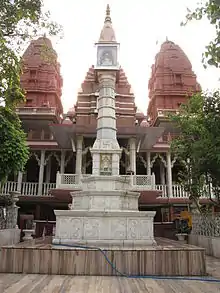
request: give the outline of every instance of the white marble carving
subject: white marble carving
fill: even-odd
[[[140,193],[132,191],[131,177],[123,176],[119,176],[119,167],[121,151],[117,138],[115,107],[115,90],[116,72],[97,72],[100,87],[99,96],[97,103],[98,114],[96,139],[93,146],[90,150],[92,157],[92,175],[86,178],[82,178],[82,190],[71,193],[72,197],[72,204],[69,210],[59,210],[55,211],[56,219],[56,233],[52,243],[69,244],[78,244],[90,246],[106,247],[113,246],[135,248],[135,246],[143,246],[155,244],[153,232],[153,220],[156,212],[138,212],[138,200]],[[109,176],[103,176],[106,169]]]
[[[106,247],[117,245],[124,247],[128,247],[137,245],[140,246],[153,245],[155,244],[152,227],[155,212],[126,212],[118,211],[116,212],[112,211],[108,212],[96,211],[78,211],[71,210],[67,211],[56,211],[57,223],[56,235],[53,240],[53,243],[65,243],[72,244],[76,243]],[[62,234],[58,230],[63,229]],[[72,227],[75,223],[76,228]]]

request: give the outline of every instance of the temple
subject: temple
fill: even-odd
[[[3,189],[5,194],[15,190],[20,192],[19,203],[19,223],[20,227],[25,215],[33,215],[35,220],[48,221],[56,221],[54,210],[68,210],[72,201],[71,194],[82,189],[82,184],[91,176],[120,176],[122,182],[129,182],[131,192],[140,192],[138,207],[140,211],[152,211],[156,212],[154,219],[155,225],[172,222],[181,210],[187,210],[190,203],[188,195],[178,180],[178,173],[184,169],[184,162],[180,162],[170,151],[170,142],[178,133],[168,117],[169,113],[177,113],[181,104],[186,103],[192,94],[201,90],[189,59],[180,47],[170,40],[165,40],[156,56],[148,85],[149,91],[149,97],[145,97],[149,103],[147,109],[138,109],[135,100],[135,95],[123,69],[117,59],[117,51],[118,45],[112,23],[109,6],[107,8],[104,24],[98,42],[97,64],[91,66],[88,70],[79,90],[76,101],[67,113],[63,113],[62,96],[62,88],[63,82],[60,72],[60,65],[56,54],[49,39],[44,36],[32,41],[23,55],[24,69],[21,78],[21,84],[26,93],[26,101],[23,105],[19,105],[16,110],[22,122],[23,128],[27,135],[27,143],[30,148],[30,156],[25,171],[15,175],[11,174]],[[114,72],[107,76],[103,72],[108,65]],[[209,201],[205,198],[201,198],[204,203]],[[127,207],[129,210],[129,202],[126,202]]]

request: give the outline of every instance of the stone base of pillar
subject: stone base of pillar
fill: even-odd
[[[153,232],[153,221],[155,214],[155,212],[114,211],[107,212],[103,211],[95,211],[59,210],[55,210],[56,220],[56,233],[52,243],[57,244],[66,244],[85,245],[106,248],[113,246],[122,247],[131,247],[135,249],[135,247],[156,245]]]

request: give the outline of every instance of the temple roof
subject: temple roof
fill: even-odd
[[[114,30],[112,26],[112,22],[110,14],[110,8],[108,3],[106,10],[106,14],[103,28],[102,29],[99,39],[99,43],[116,43],[116,39]]]
[[[171,41],[167,40],[161,45],[161,47],[160,52],[156,55],[155,62],[155,67],[156,67],[160,66],[169,68],[174,71],[192,70],[192,66],[187,56],[182,49],[178,45]]]
[[[25,63],[29,65],[29,66],[33,65],[38,66],[43,63],[46,63],[50,65],[54,65],[56,62],[57,69],[59,70],[60,65],[57,61],[57,54],[55,50],[53,48],[51,40],[49,39],[45,36],[44,36],[32,41],[31,42],[25,51],[22,57]],[[51,61],[55,61],[55,63],[53,62]]]
[[[191,63],[189,59],[182,49],[176,44],[170,40],[166,40],[161,46],[160,50],[157,54],[155,58],[155,62],[152,66],[151,78],[150,78],[148,86],[150,91],[149,96],[150,100],[153,95],[154,97],[154,93],[160,91],[162,95],[164,91],[169,92],[173,92],[175,91],[179,93],[182,92],[185,96],[187,92],[193,92],[201,90],[200,86],[196,80],[196,76],[192,69]]]

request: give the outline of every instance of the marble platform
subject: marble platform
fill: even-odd
[[[153,220],[155,215],[155,211],[138,212],[138,199],[141,193],[128,190],[131,187],[129,178],[123,178],[119,176],[98,176],[94,175],[83,179],[83,187],[81,191],[76,191],[71,193],[72,197],[72,204],[69,210],[55,210],[56,220],[56,232],[53,241],[54,244],[79,244],[91,246],[95,246],[107,248],[112,246],[125,247],[131,247],[155,245],[153,230]]]
[[[91,246],[97,246],[105,248],[110,246],[129,247],[152,245],[156,244],[153,233],[153,219],[155,215],[155,212],[115,211],[104,212],[98,211],[82,211],[71,210],[67,211],[55,211],[56,217],[56,233],[52,243],[56,244],[79,244]]]

